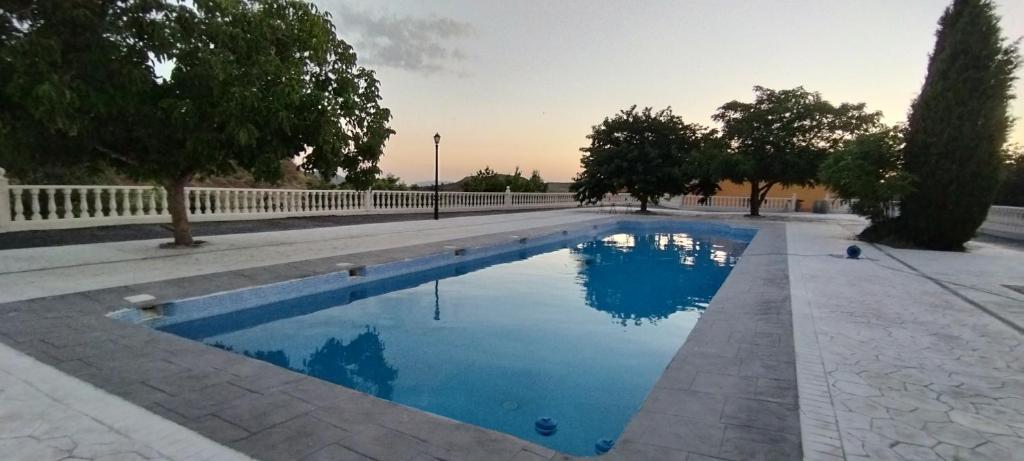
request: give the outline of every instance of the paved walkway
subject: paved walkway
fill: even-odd
[[[224,235],[208,238],[208,243],[198,248],[173,250],[157,248],[165,239],[74,245],[0,251],[0,303],[75,292],[149,282],[361,252],[489,234],[578,222],[595,218],[593,212],[568,210],[451,218],[434,221],[411,221],[272,232]]]
[[[938,253],[862,245],[865,257],[857,262],[840,257],[859,225],[847,218],[804,216],[787,218],[788,250],[804,453],[810,459],[963,459],[1024,460],[1024,337],[1018,329],[1024,322],[1024,295],[1012,288],[1024,284],[1024,250],[992,243],[971,243],[967,253]],[[565,210],[410,222],[216,236],[208,246],[189,250],[158,250],[153,240],[0,251],[0,302],[164,280],[467,237],[579,222],[594,218],[593,212]],[[236,454],[198,435],[0,344],[0,453],[4,459],[115,458],[191,458],[232,459]]]
[[[1000,285],[1024,280],[1024,252],[999,245],[972,243],[968,253],[944,253],[893,249],[861,244],[865,252],[861,261],[840,257],[857,228],[835,224],[791,223],[787,225],[804,451],[808,459],[942,460],[1024,460],[1024,337],[1019,331],[979,308],[978,304],[1006,320],[1019,318],[1024,296]]]
[[[0,458],[7,460],[45,461],[70,459],[93,460],[241,460],[249,458],[123,400],[60,372],[0,343]]]

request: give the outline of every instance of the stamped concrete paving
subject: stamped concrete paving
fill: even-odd
[[[210,237],[207,244],[198,248],[175,250],[158,249],[158,244],[166,240],[147,240],[0,251],[0,302],[6,302],[104,288],[158,281],[218,272],[271,265],[444,240],[584,221],[595,218],[595,213],[569,210],[452,218],[436,221],[426,220],[272,232],[225,235]]]
[[[52,460],[243,460],[249,458],[198,435],[178,425],[155,416],[129,403],[70,377],[0,343],[0,458],[7,460],[45,461]]]
[[[493,459],[510,460],[563,458],[551,450],[505,435],[416,411],[241,356],[138,326],[121,324],[101,316],[128,294],[152,293],[160,297],[197,295],[337,270],[340,261],[370,264],[438,253],[445,243],[429,243],[386,250],[357,253],[92,291],[0,305],[0,339],[64,371],[236,449],[266,459]],[[792,349],[789,332],[783,229],[776,224],[772,232],[762,232],[748,250],[762,249],[764,267],[751,265],[729,281],[739,296],[712,302],[719,318],[694,329],[694,341],[674,360],[645,406],[609,457],[617,459],[698,459],[710,455],[722,459],[745,460],[757,452],[784,458],[799,456]],[[509,241],[508,232],[448,241],[469,248]],[[556,233],[558,226],[516,230],[519,237]],[[612,218],[590,214],[576,218],[601,221]],[[744,395],[744,386],[753,385],[753,394]]]
[[[961,460],[1024,460],[1024,335],[973,304],[984,303],[1010,316],[1024,304],[1024,296],[994,290],[996,284],[1024,279],[1024,252],[1007,248],[984,248],[972,243],[973,253],[939,253],[892,249],[861,244],[865,252],[861,260],[847,260],[841,256],[856,229],[832,225],[793,223],[787,224],[804,448],[807,459]],[[950,292],[951,287],[977,299],[965,300]],[[1002,261],[986,261],[993,254],[1001,255]],[[910,267],[889,255],[912,261]]]

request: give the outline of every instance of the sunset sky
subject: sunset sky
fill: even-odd
[[[381,168],[411,183],[433,179],[433,132],[441,132],[441,179],[456,180],[488,165],[500,171],[539,169],[547,181],[568,181],[578,171],[580,151],[592,126],[608,115],[634,104],[659,108],[670,106],[687,121],[713,126],[709,116],[726,100],[750,100],[754,84],[780,89],[801,85],[833,102],[866,102],[870,109],[883,111],[888,124],[904,120],[910,103],[921,87],[939,18],[948,0],[825,0],[779,1],[713,0],[676,1],[396,0],[387,1],[313,0],[335,18],[339,35],[355,47],[361,64],[377,70],[385,105],[393,110],[392,127],[397,131],[388,144]],[[1004,35],[1014,38],[1024,35],[1024,1],[998,1]],[[1024,144],[1023,120],[1014,129],[1010,140]],[[1017,100],[1011,112],[1024,119],[1024,102]]]

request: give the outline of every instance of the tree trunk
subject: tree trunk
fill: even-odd
[[[177,246],[191,246],[194,242],[191,233],[190,225],[187,213],[188,208],[185,188],[192,175],[183,175],[169,182],[164,186],[168,193],[169,209],[171,217],[174,236],[174,244]]]
[[[646,213],[647,211],[648,198],[646,196],[641,198],[640,199],[640,210],[638,210],[642,213]]]
[[[759,212],[762,201],[760,191],[760,181],[751,181],[750,209],[750,216],[760,216]]]

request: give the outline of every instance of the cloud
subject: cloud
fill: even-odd
[[[339,1],[332,8],[340,36],[351,41],[360,57],[361,63],[398,68],[426,74],[445,72],[462,74],[458,64],[469,59],[469,55],[457,45],[461,40],[475,36],[476,30],[471,24],[444,17],[419,17],[388,15],[377,15],[355,9]]]

